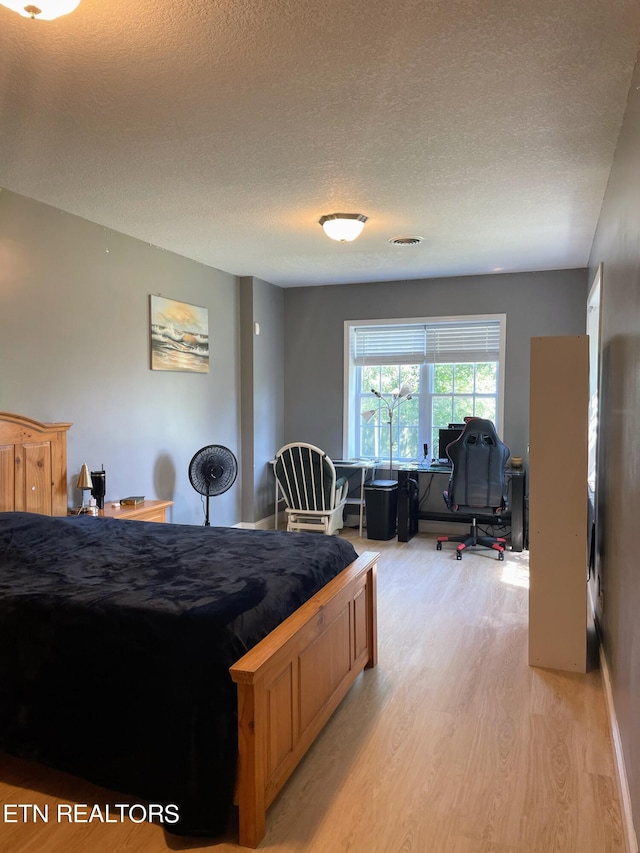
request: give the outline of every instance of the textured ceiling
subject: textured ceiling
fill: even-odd
[[[237,275],[251,275],[286,286],[585,266],[620,128],[640,35],[639,0],[338,0],[82,0],[76,11],[54,22],[32,21],[0,6],[0,186]],[[338,211],[364,213],[370,218],[361,237],[350,245],[329,241],[317,223],[321,215]],[[425,237],[417,247],[393,247],[387,239],[400,235]]]

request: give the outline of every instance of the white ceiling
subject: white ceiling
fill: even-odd
[[[639,0],[317,0],[82,0],[76,12],[52,22],[26,20],[0,5],[0,186],[234,274],[255,276],[283,286],[397,279],[585,266],[611,165],[640,37]],[[317,222],[322,214],[353,211],[370,217],[362,236],[351,245],[329,241]],[[393,247],[389,237],[424,236],[418,247]]]

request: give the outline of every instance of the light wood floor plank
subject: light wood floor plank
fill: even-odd
[[[379,666],[363,673],[267,815],[267,834],[260,849],[280,853],[624,853],[623,833],[600,672],[581,675],[534,669],[527,665],[528,556],[507,551],[503,563],[488,551],[467,552],[458,562],[451,551],[436,552],[434,536],[419,535],[407,543],[372,542],[345,531],[358,550],[381,550],[378,578]],[[150,853],[191,849],[229,853],[238,849],[233,826],[226,837],[209,841],[173,838],[152,824],[97,825],[0,824],[0,850],[12,853]],[[38,803],[54,810],[57,802],[116,803],[123,798],[59,773],[5,756],[0,758],[0,803]]]

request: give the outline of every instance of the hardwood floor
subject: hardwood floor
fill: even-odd
[[[434,537],[421,535],[406,543],[361,541],[353,531],[343,531],[359,550],[381,550],[378,578],[379,665],[362,675],[269,811],[266,836],[260,849],[285,853],[577,853],[624,853],[625,848],[600,671],[580,675],[530,668],[527,664],[527,553],[506,552],[504,562],[481,548],[456,561],[451,550],[436,551]],[[121,853],[195,849],[228,853],[239,849],[232,828],[226,838],[209,841],[174,838],[153,824],[108,824],[6,823],[0,811],[0,850],[12,853]],[[122,798],[65,775],[4,756],[0,758],[0,803],[47,803],[52,814],[58,802],[117,803]]]

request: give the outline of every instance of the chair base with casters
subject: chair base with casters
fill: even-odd
[[[498,560],[504,560],[504,552],[507,539],[503,537],[496,537],[478,534],[477,520],[473,517],[470,530],[468,534],[456,535],[449,536],[447,535],[438,537],[436,546],[438,550],[442,550],[442,542],[455,542],[459,543],[456,549],[456,560],[462,560],[462,552],[467,548],[479,545],[493,549],[498,552]]]

